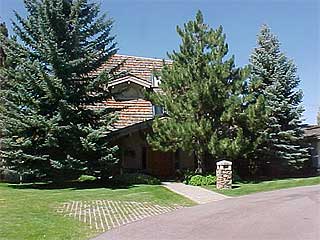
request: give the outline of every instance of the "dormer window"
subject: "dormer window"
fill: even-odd
[[[152,75],[152,87],[157,87],[155,88],[159,87],[159,86],[161,82],[161,78],[158,76]]]
[[[156,116],[162,116],[164,113],[164,108],[160,106],[154,105],[153,106],[153,115]]]

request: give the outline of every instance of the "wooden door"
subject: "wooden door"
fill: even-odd
[[[171,152],[167,152],[155,151],[149,150],[148,153],[148,162],[147,166],[150,173],[153,175],[160,177],[169,177],[174,175],[174,164],[173,157]]]

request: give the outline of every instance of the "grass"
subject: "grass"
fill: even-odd
[[[224,194],[228,196],[238,196],[250,194],[260,192],[270,191],[280,189],[295,187],[302,186],[315,185],[320,184],[320,177],[310,177],[308,178],[295,178],[278,180],[268,181],[263,181],[255,183],[237,183],[233,184],[233,188],[229,190],[218,190],[213,186],[205,186],[205,188],[211,190]]]
[[[97,200],[101,199],[130,201],[153,202],[164,205],[177,204],[185,206],[193,205],[194,203],[174,193],[159,185],[135,185],[120,189],[103,188],[81,189],[74,188],[54,189],[45,189],[34,188],[29,185],[19,185],[0,183],[0,240],[13,240],[62,239],[87,239],[96,235],[96,231],[92,230],[85,224],[71,218],[64,217],[55,212],[55,208],[60,204],[72,200]]]

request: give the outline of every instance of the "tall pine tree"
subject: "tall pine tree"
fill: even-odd
[[[235,68],[234,57],[227,58],[228,48],[221,26],[217,29],[213,29],[204,23],[200,10],[196,15],[196,19],[185,24],[183,28],[177,27],[177,31],[182,40],[179,51],[168,55],[173,64],[165,65],[160,74],[162,92],[151,94],[151,99],[155,105],[163,106],[165,110],[165,117],[156,118],[153,123],[153,132],[148,138],[149,143],[156,149],[166,151],[173,151],[179,148],[194,154],[197,161],[197,172],[203,172],[206,166],[213,166],[214,160],[225,158],[236,159],[245,144],[242,130],[236,123],[240,118],[242,99],[241,95],[244,80],[247,76],[247,69]]]
[[[5,59],[6,57],[3,47],[5,41],[8,37],[8,31],[5,23],[3,22],[4,23],[0,23],[0,34],[2,37],[0,39],[0,67],[3,67],[4,65]]]
[[[104,71],[99,74],[94,74],[98,68],[110,58],[117,51],[114,37],[110,35],[113,21],[99,14],[99,5],[85,0],[25,0],[24,4],[27,11],[27,18],[22,18],[19,14],[15,13],[17,21],[13,23],[15,35],[6,43],[4,48],[8,64],[6,68],[1,69],[1,78],[5,79],[5,86],[0,91],[1,103],[0,124],[2,128],[1,155],[7,167],[16,170],[21,174],[26,172],[53,179],[76,177],[83,173],[96,175],[102,177],[108,176],[110,169],[117,160],[114,156],[117,147],[111,146],[105,138],[109,130],[109,125],[114,117],[109,109],[96,110],[92,107],[110,97],[110,93],[105,88],[111,75]]]
[[[265,100],[265,110],[264,125],[259,134],[263,139],[257,148],[257,160],[262,161],[258,164],[266,166],[267,163],[279,169],[286,170],[291,167],[300,168],[308,158],[308,149],[300,144],[303,137],[303,132],[301,126],[303,109],[301,105],[303,95],[301,90],[297,89],[299,85],[300,81],[297,75],[297,70],[292,60],[289,60],[280,50],[280,44],[276,36],[272,34],[268,26],[263,25],[258,36],[257,45],[250,57],[250,62],[252,70],[251,81],[251,90],[255,93],[257,98],[262,95]]]

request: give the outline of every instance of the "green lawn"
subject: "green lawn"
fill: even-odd
[[[205,186],[205,188],[224,194],[230,196],[238,196],[245,195],[258,192],[269,191],[280,189],[287,188],[302,186],[313,185],[320,184],[320,177],[311,177],[307,178],[295,178],[279,180],[268,181],[264,181],[255,183],[237,183],[233,184],[233,189],[227,190],[218,190],[213,186]]]
[[[29,188],[23,185],[22,188],[18,185],[0,183],[0,240],[20,240],[55,239],[59,240],[74,239],[87,239],[97,234],[97,231],[92,230],[85,224],[71,218],[63,216],[55,212],[56,207],[62,203],[72,200],[78,201],[89,200],[99,200],[103,199],[112,200],[151,202],[164,205],[177,204],[185,206],[193,205],[194,203],[168,190],[161,186],[153,185],[137,185],[121,189],[100,188],[86,189],[76,189],[72,188],[60,189],[41,189]]]

